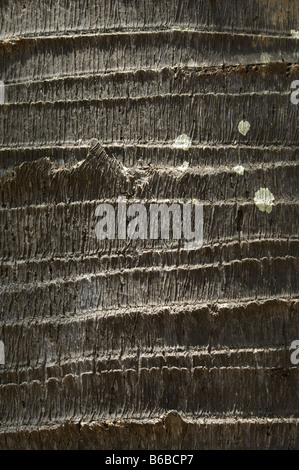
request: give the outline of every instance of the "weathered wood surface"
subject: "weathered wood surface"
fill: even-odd
[[[0,449],[141,449],[295,449],[299,447],[299,368],[290,362],[290,343],[299,337],[298,268],[298,131],[299,106],[290,103],[291,82],[299,77],[298,50],[298,2],[294,0],[231,1],[159,0],[89,0],[76,2],[60,1],[23,2],[3,0],[0,5],[0,78],[5,84],[5,104],[0,106],[1,293],[0,338],[5,343],[6,363],[0,366]],[[198,251],[170,248],[158,241],[141,242],[132,247],[121,241],[107,241],[103,247],[95,237],[95,210],[100,201],[113,201],[121,193],[138,200],[196,198],[204,204],[204,246]],[[256,190],[267,186],[276,198],[271,214],[259,211],[253,201]],[[192,146],[186,151],[171,146],[177,136],[184,133],[192,139]],[[92,138],[101,140],[108,155],[93,151]],[[238,124],[243,118],[251,124],[245,137],[238,132]],[[179,178],[177,167],[187,160],[189,167]],[[240,163],[245,166],[245,175],[237,175],[233,168]]]

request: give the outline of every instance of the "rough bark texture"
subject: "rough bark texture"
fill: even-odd
[[[0,4],[0,78],[5,84],[5,104],[0,106],[1,232],[1,308],[0,339],[5,342],[6,362],[1,368],[0,401],[0,449],[295,449],[299,447],[299,368],[290,362],[290,343],[299,337],[298,271],[298,107],[290,102],[291,82],[299,77],[298,52],[298,0],[205,1],[191,0],[59,0],[2,0]],[[137,243],[133,246],[124,241],[110,241],[100,244],[95,235],[95,210],[100,201],[113,201],[121,194],[141,200],[198,198],[204,205],[204,246],[198,251],[186,251],[181,245],[169,247],[158,240]],[[256,190],[267,186],[276,198],[271,214],[259,211],[253,200]],[[171,146],[178,135],[185,133],[192,139],[192,146],[186,151]],[[245,137],[237,129],[242,118],[251,124]],[[232,168],[241,163],[246,169],[240,176]],[[183,174],[177,168],[186,160],[190,165]]]

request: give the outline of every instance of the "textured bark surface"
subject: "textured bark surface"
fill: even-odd
[[[298,78],[298,0],[225,1],[167,0],[124,0],[36,1],[1,0],[0,7],[0,79],[5,85],[5,104],[0,106],[1,296],[0,338],[5,344],[6,365],[0,365],[0,449],[299,449],[299,368],[290,361],[290,344],[299,337],[298,269],[298,180],[298,107],[290,102],[291,83]],[[199,199],[204,205],[204,241],[202,249],[187,252],[181,244],[166,247],[164,241],[107,241],[101,244],[95,235],[95,210],[100,202],[113,202],[121,193],[132,200]],[[261,212],[254,203],[255,191],[268,187],[276,199],[271,213]],[[185,133],[193,140],[187,151],[173,147],[174,139]],[[244,136],[237,129],[241,119],[250,122],[250,131]],[[233,170],[239,163],[246,168],[243,176]],[[184,174],[178,168],[186,161],[189,165]]]

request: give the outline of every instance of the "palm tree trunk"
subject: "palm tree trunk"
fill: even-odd
[[[298,403],[299,368],[290,361],[290,344],[299,337],[298,276],[298,106],[290,101],[291,83],[299,77],[298,52],[298,2],[294,0],[207,1],[189,0],[93,0],[67,1],[2,0],[0,6],[0,81],[4,82],[5,103],[0,106],[1,233],[1,294],[0,338],[5,346],[5,364],[0,366],[0,449],[272,449],[298,448]],[[112,202],[121,194],[131,200],[199,200],[204,206],[204,241],[201,249],[188,251],[183,246],[148,240],[131,244],[124,240],[99,241],[95,235],[96,208],[101,201]],[[275,200],[263,206],[256,201],[260,190],[267,188]],[[191,146],[184,150],[173,144],[183,133],[191,139]]]

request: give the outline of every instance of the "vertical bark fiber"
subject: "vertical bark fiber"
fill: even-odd
[[[298,268],[299,237],[298,105],[291,104],[291,81],[299,80],[298,47],[298,0],[140,0],[39,0],[1,0],[0,5],[0,79],[5,85],[5,104],[0,105],[0,160],[1,286],[0,339],[5,343],[5,365],[0,365],[0,449],[299,449],[299,367],[290,363],[290,344],[299,337]],[[119,195],[149,203],[157,199],[197,199],[204,204],[204,247],[187,252],[181,244],[167,246],[160,240],[138,241],[133,245],[121,239],[100,243],[95,234],[95,210],[100,202],[114,202]],[[261,212],[253,201],[259,188],[268,188],[275,198],[271,213]],[[185,151],[172,145],[181,133],[190,137],[193,145]],[[250,122],[250,131],[244,136],[237,130],[241,119]],[[244,165],[244,175],[235,172],[235,165]],[[179,167],[186,161],[189,165],[183,173]]]

